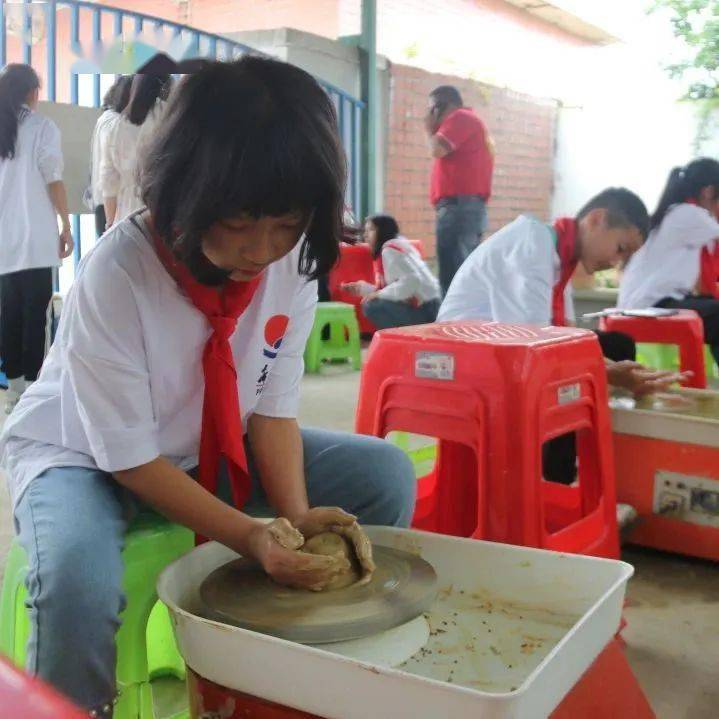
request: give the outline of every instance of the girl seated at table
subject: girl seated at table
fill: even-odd
[[[639,309],[653,306],[674,309],[688,309],[696,311],[703,320],[705,341],[711,348],[715,360],[719,363],[719,293],[717,286],[719,269],[719,162],[709,158],[702,158],[672,170],[659,203],[650,221],[650,233],[646,242],[632,257],[621,280],[618,302],[620,308]]]
[[[431,272],[418,251],[410,241],[400,235],[398,223],[391,215],[375,215],[365,219],[364,238],[371,248],[375,267],[375,283],[360,281],[343,284],[343,289],[362,297],[362,309],[366,317],[379,329],[430,323],[436,320],[440,302],[440,290],[438,281]]]

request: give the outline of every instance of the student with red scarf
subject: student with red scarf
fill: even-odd
[[[622,278],[618,302],[620,308],[637,309],[655,306],[665,308],[690,309],[696,311],[703,320],[705,341],[711,348],[715,361],[719,362],[719,228],[719,161],[709,158],[700,158],[671,171],[657,208],[651,218],[649,238],[642,248],[633,256]]]
[[[84,259],[67,300],[58,334],[38,380],[24,395],[7,422],[0,445],[12,495],[15,522],[29,561],[28,581],[31,628],[27,668],[98,716],[110,716],[115,692],[115,637],[123,604],[121,552],[130,509],[142,504],[255,560],[279,583],[312,588],[329,580],[338,571],[338,560],[290,551],[305,538],[335,527],[357,533],[355,522],[408,526],[413,510],[415,477],[407,456],[381,439],[300,428],[296,420],[305,342],[313,322],[317,293],[315,277],[328,271],[339,255],[346,173],[332,102],[313,78],[299,68],[250,55],[231,63],[208,62],[180,83],[143,159],[141,189],[146,208],[120,221]],[[252,516],[279,516],[269,525]]]
[[[414,245],[401,235],[398,223],[391,215],[378,214],[366,218],[364,226],[364,239],[371,249],[374,263],[375,283],[361,281],[345,283],[343,289],[363,298],[361,308],[366,317],[379,329],[431,323],[435,321],[440,304],[440,288],[438,282]]]
[[[521,216],[486,240],[469,256],[456,275],[440,308],[438,320],[481,319],[509,323],[564,326],[573,322],[570,280],[579,262],[589,274],[622,265],[640,248],[648,233],[649,217],[643,201],[625,188],[609,188],[590,200],[574,218],[561,218],[548,225],[528,215]],[[632,339],[620,333],[597,333],[607,364],[607,372],[609,383],[640,394],[662,388],[681,377],[672,373],[649,370],[634,362],[635,348]],[[574,479],[574,437],[554,440],[556,452],[545,453],[544,473],[547,479],[568,483]]]

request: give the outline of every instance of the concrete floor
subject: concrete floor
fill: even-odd
[[[636,548],[627,548],[623,558],[634,566],[636,573],[629,585],[625,617],[628,623],[622,635],[627,643],[627,656],[659,719],[716,719],[719,715],[719,568],[713,564]],[[300,419],[302,424],[352,431],[359,378],[359,373],[332,366],[320,376],[305,376]],[[0,515],[0,574],[12,533],[6,493],[2,492]]]

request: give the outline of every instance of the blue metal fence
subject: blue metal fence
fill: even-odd
[[[165,50],[176,59],[203,57],[222,60],[234,59],[248,52],[260,54],[248,46],[225,37],[159,18],[81,0],[49,0],[40,3],[27,0],[13,5],[0,0],[0,67],[7,62],[9,22],[13,13],[15,22],[12,29],[20,44],[22,62],[33,64],[33,50],[41,46],[45,49],[44,86],[48,101],[67,98],[71,103],[100,107],[102,86],[111,82],[117,70],[109,60],[107,70],[103,65],[109,47],[121,51],[153,47]],[[347,155],[349,170],[346,204],[355,211],[359,211],[361,187],[360,146],[363,103],[334,85],[318,79],[336,106],[341,137]],[[63,75],[59,77],[58,28],[67,24],[69,18],[69,48],[63,47],[64,54],[75,60]],[[81,243],[79,217],[74,217],[73,226],[79,258]],[[36,22],[41,26],[40,38],[33,36]],[[80,78],[85,92],[81,93]],[[104,56],[99,48],[105,48]]]

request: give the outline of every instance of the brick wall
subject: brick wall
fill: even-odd
[[[557,109],[555,101],[539,99],[465,79],[430,73],[420,69],[402,65],[393,65],[391,71],[391,95],[386,172],[385,210],[397,218],[403,233],[410,238],[423,240],[427,256],[434,257],[434,211],[428,200],[429,176],[431,164],[423,124],[429,92],[440,84],[452,84],[458,87],[466,104],[476,110],[486,123],[496,143],[496,157],[492,199],[489,205],[489,227],[492,232],[524,212],[531,212],[542,218],[549,218],[552,190],[554,140]]]

